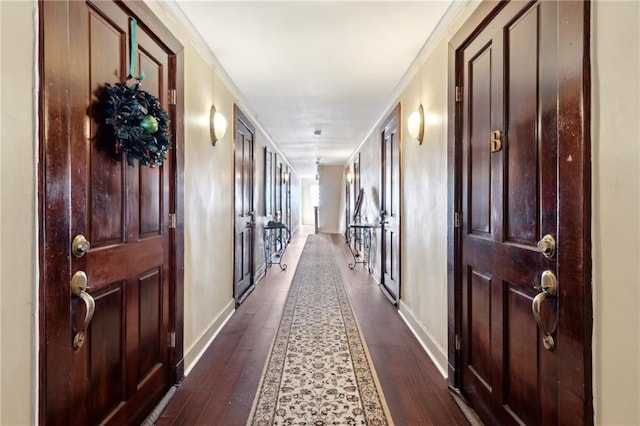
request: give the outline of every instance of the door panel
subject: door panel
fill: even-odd
[[[45,421],[52,424],[140,423],[169,387],[170,244],[168,222],[169,213],[171,153],[164,165],[153,168],[139,166],[137,160],[129,165],[125,155],[116,156],[113,136],[104,125],[104,113],[100,98],[104,85],[125,81],[128,68],[131,13],[125,6],[110,2],[78,2],[43,2],[44,51],[69,56],[72,70],[64,79],[55,71],[55,61],[45,53],[43,74],[44,86],[55,84],[68,88],[69,98],[63,99],[43,95],[44,110],[69,109],[69,128],[47,139],[46,155],[53,151],[68,152],[69,162],[49,162],[46,177],[45,200],[59,209],[44,214],[49,225],[57,214],[68,217],[65,241],[56,241],[47,233],[46,251],[59,253],[58,258],[45,256],[47,279],[67,260],[69,277],[55,282],[66,290],[62,299],[50,291],[45,292],[47,365],[44,371]],[[137,32],[136,76],[144,72],[141,88],[158,98],[163,108],[171,112],[168,102],[171,53],[141,25]],[[87,274],[89,288],[87,292],[95,299],[95,314],[85,334],[84,344],[78,349],[73,349],[72,340],[77,330],[82,330],[86,308],[82,300],[69,294],[70,275],[81,271]],[[81,233],[91,242],[91,247],[81,258],[71,255],[71,240]],[[67,366],[50,365],[49,342],[52,350],[71,360]],[[55,190],[66,185],[70,190],[65,194]],[[51,117],[45,116],[45,127],[51,125]],[[68,40],[61,32],[68,27]],[[59,382],[56,376],[67,377]],[[65,330],[62,337],[57,330]]]
[[[470,118],[471,122],[470,143],[469,185],[471,189],[469,213],[469,221],[471,225],[471,231],[475,234],[489,234],[491,230],[491,213],[489,205],[491,197],[490,167],[489,154],[487,147],[487,136],[490,132],[491,102],[491,45],[485,46],[470,59],[469,70],[470,90],[472,90],[470,100],[472,114]]]
[[[255,224],[253,192],[254,172],[254,129],[246,117],[236,106],[235,111],[235,213],[234,264],[234,296],[237,306],[245,299],[254,287],[254,238]],[[280,192],[280,186],[276,186],[276,193]]]
[[[161,331],[162,329],[162,318],[160,314],[162,313],[162,284],[163,280],[161,268],[154,268],[154,269],[142,275],[138,280],[139,296],[139,343],[140,347],[138,363],[138,381],[142,380],[154,367],[162,362],[162,348],[156,343],[162,341]]]
[[[490,325],[491,321],[490,309],[491,305],[491,276],[482,271],[470,270],[470,319],[471,329],[469,346],[470,346],[469,366],[473,375],[479,380],[490,390],[493,384],[492,375],[491,340],[491,329]]]
[[[505,356],[505,364],[509,365],[509,373],[505,384],[507,391],[505,397],[505,402],[516,415],[527,424],[536,424],[536,416],[531,413],[531,395],[535,395],[538,391],[538,385],[536,372],[538,368],[536,356],[531,356],[539,351],[537,339],[538,330],[535,322],[531,321],[531,309],[532,297],[519,290],[519,286],[507,283],[506,317],[509,318],[506,341],[518,343],[508,345]]]
[[[89,178],[88,187],[99,189],[89,192],[89,204],[75,209],[77,216],[81,212],[90,212],[89,224],[91,229],[86,236],[95,248],[125,241],[124,228],[125,190],[125,163],[121,161],[102,161],[113,152],[111,138],[99,133],[99,123],[95,120],[88,120],[91,135],[99,135],[94,149],[88,149],[89,159],[86,165],[78,164],[78,180],[87,172],[83,169],[87,166]],[[118,13],[116,21],[108,20],[93,8],[88,8],[88,25],[94,48],[89,50],[90,58],[81,60],[89,62],[92,89],[96,89],[105,82],[119,82],[125,74],[125,64],[121,64],[121,58],[126,57],[128,37],[127,21]],[[87,103],[93,101],[93,96],[89,93],[83,93]],[[108,189],[103,192],[100,188]],[[78,217],[78,222],[83,219]],[[114,210],[119,214],[113,214]]]
[[[506,162],[506,187],[513,188],[506,197],[505,214],[505,240],[535,247],[538,239],[539,221],[539,191],[538,184],[540,180],[537,155],[540,150],[537,138],[538,132],[538,109],[540,101],[537,95],[538,89],[538,56],[534,54],[538,46],[537,40],[539,16],[538,8],[534,8],[506,28],[507,43],[508,47],[506,62],[508,70],[507,77],[507,104],[510,112],[507,116],[507,125],[509,136],[508,158]]]
[[[382,276],[381,283],[393,302],[397,304],[400,298],[400,204],[399,200],[400,182],[400,142],[398,125],[400,112],[399,105],[386,120],[381,135],[382,148],[381,193],[381,252]]]
[[[119,282],[108,286],[108,290],[93,294],[95,295],[97,314],[91,324],[91,337],[87,343],[89,355],[91,360],[89,374],[91,378],[88,407],[89,417],[87,423],[92,424],[99,422],[106,412],[117,405],[121,400],[121,390],[124,386],[125,377],[122,373],[124,366],[124,361],[122,357],[124,337],[122,333],[125,324],[123,304],[125,298],[124,294],[125,282]]]

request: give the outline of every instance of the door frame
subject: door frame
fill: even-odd
[[[563,286],[558,298],[558,318],[559,324],[556,350],[558,354],[558,424],[593,424],[592,355],[592,307],[591,288],[592,284],[591,255],[591,153],[590,122],[591,100],[590,51],[590,3],[586,1],[558,2],[559,22],[565,23],[557,28],[561,41],[558,45],[558,80],[560,84],[558,94],[558,122],[565,126],[558,126],[558,160],[571,158],[571,162],[558,169],[558,182],[574,182],[578,184],[558,185],[558,240],[562,243],[558,252],[558,281]],[[448,328],[448,380],[455,387],[460,387],[462,370],[461,344],[462,316],[462,250],[461,241],[464,218],[457,216],[462,210],[462,127],[463,103],[456,100],[456,88],[462,85],[459,70],[462,66],[457,55],[497,14],[508,2],[483,1],[449,42],[448,65],[448,114],[449,118],[447,151],[448,169],[447,185],[448,189],[447,270]]]
[[[397,156],[398,178],[398,193],[396,194],[398,201],[398,265],[398,276],[397,280],[398,284],[398,294],[394,296],[386,287],[384,271],[388,247],[386,247],[383,230],[385,225],[381,224],[380,239],[380,288],[387,299],[397,308],[399,308],[402,292],[402,219],[401,221],[403,180],[402,165],[403,144],[402,121],[402,104],[398,103],[390,112],[382,123],[379,129],[380,141],[380,171],[379,175],[380,185],[380,212],[384,207],[383,203],[386,202],[387,191],[392,190],[385,187],[385,180],[386,165],[389,160],[385,155],[385,142],[384,135],[387,128],[395,119],[397,127],[397,136],[398,152]]]
[[[255,138],[256,134],[255,127],[237,104],[234,103],[233,110],[233,174],[234,178],[233,189],[233,248],[234,252],[233,261],[233,273],[232,292],[236,308],[247,298],[254,289],[256,285],[255,269],[255,251],[257,234],[256,230],[255,191]],[[236,284],[237,280],[236,273],[236,260],[235,255],[237,222],[236,207],[236,184],[235,180],[236,172],[236,137],[237,131],[236,127],[239,120],[252,133],[251,174],[251,188],[250,195],[253,214],[253,235],[251,239],[250,270],[250,284],[246,291],[239,297],[236,294]],[[274,170],[277,161],[275,155],[272,159]],[[277,205],[271,213],[275,214]],[[276,184],[273,189],[278,190],[278,186]],[[275,194],[271,194],[273,195],[275,200]]]
[[[64,104],[65,91],[73,77],[70,58],[62,54],[53,64],[45,62],[43,51],[45,21],[54,18],[45,16],[43,4],[44,0],[38,0],[39,27],[38,52],[39,86],[37,105],[38,115],[38,153],[37,182],[38,265],[40,273],[38,280],[38,327],[39,331],[38,378],[38,412],[39,424],[46,421],[47,398],[45,384],[47,360],[51,355],[67,372],[71,367],[70,357],[62,352],[51,353],[51,342],[46,341],[47,292],[58,286],[61,290],[55,291],[54,298],[66,297],[61,303],[68,304],[67,295],[70,276],[70,250],[71,220],[68,214],[71,198],[69,186],[49,188],[46,181],[70,173],[70,162],[64,152],[47,152],[49,136],[69,140],[77,135],[70,134],[70,118],[69,103]],[[172,34],[146,4],[138,1],[118,5],[138,20],[139,24],[161,38],[164,45],[172,53],[169,64],[169,87],[176,90],[175,104],[168,105],[169,114],[172,119],[173,146],[169,151],[172,160],[169,183],[169,213],[175,214],[176,226],[169,230],[169,321],[173,335],[169,358],[168,385],[178,383],[184,374],[184,150],[184,48],[177,38]],[[45,107],[45,90],[50,98],[57,98],[63,107],[52,112]],[[56,342],[67,342],[71,349],[71,331],[56,334]],[[56,81],[64,84],[46,85],[49,74],[56,74]],[[69,394],[56,396],[69,406],[73,403]],[[56,273],[47,274],[47,265],[57,264]],[[65,33],[56,42],[66,42],[69,33]],[[68,406],[66,416],[72,419],[72,408]],[[46,198],[47,189],[53,189],[54,195]],[[71,26],[69,14],[63,17]],[[48,277],[54,277],[56,282],[47,282]],[[54,166],[59,168],[58,172],[53,171]]]

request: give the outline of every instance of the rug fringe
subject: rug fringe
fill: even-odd
[[[160,416],[174,395],[176,391],[178,386],[175,385],[170,388],[162,399],[153,410],[141,424],[141,426],[153,426]]]
[[[463,414],[469,422],[471,426],[482,426],[484,425],[475,411],[470,405],[459,389],[449,384],[448,388],[451,396],[458,406]]]

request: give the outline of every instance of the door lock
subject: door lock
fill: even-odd
[[[546,234],[537,244],[537,246],[540,251],[546,258],[551,259],[554,257],[556,248],[556,242],[554,237],[550,234]]]
[[[90,242],[86,239],[84,235],[80,234],[73,239],[72,244],[72,254],[77,258],[82,257],[90,248]]]

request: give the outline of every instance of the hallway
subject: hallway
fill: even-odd
[[[156,425],[242,425],[246,423],[280,317],[282,308],[307,236],[314,229],[302,226],[294,235],[284,257],[288,267],[284,272],[273,266],[260,281],[250,297],[239,307],[180,385],[177,391],[157,421]],[[393,420],[396,425],[429,425],[434,424],[463,425],[468,423],[448,393],[446,382],[401,318],[362,266],[351,271],[347,266],[349,256],[348,249],[341,234],[323,235],[332,242],[350,300],[375,366]]]

